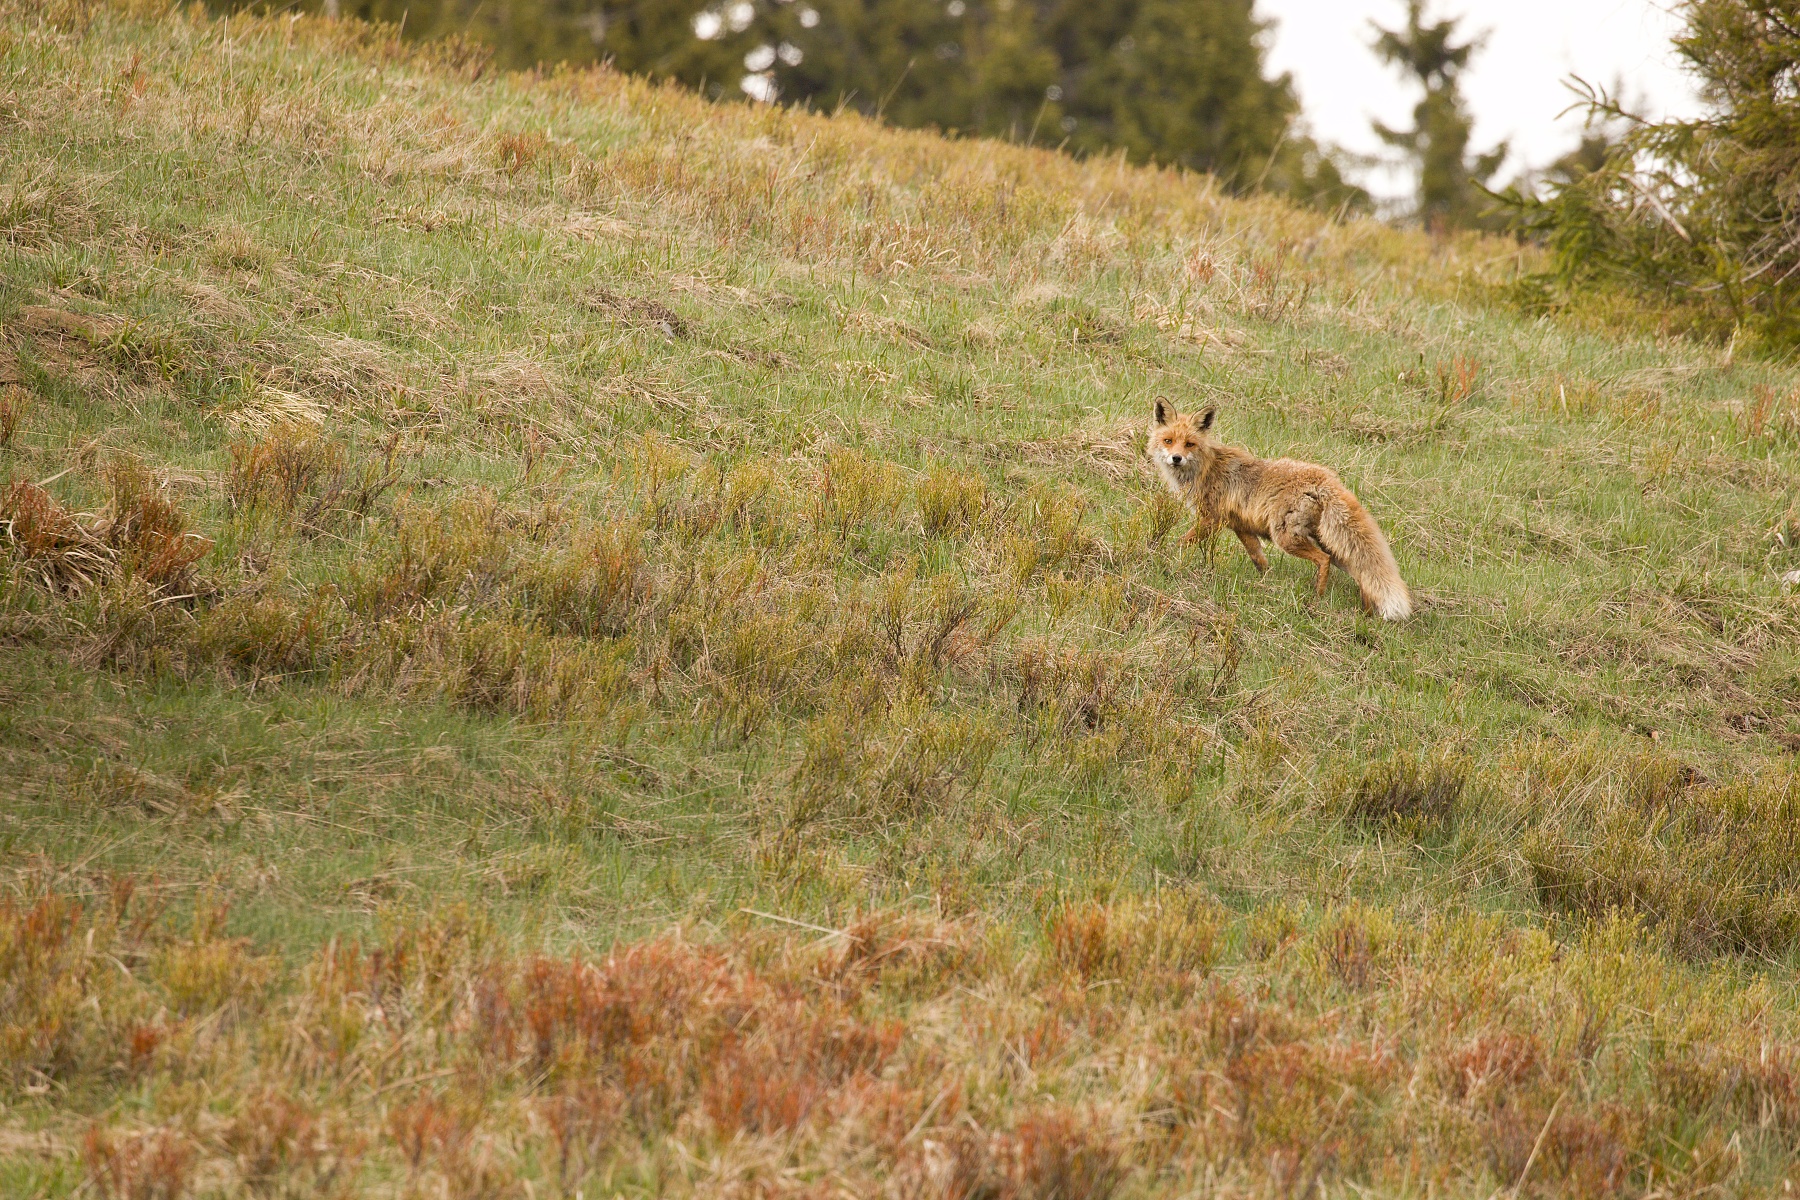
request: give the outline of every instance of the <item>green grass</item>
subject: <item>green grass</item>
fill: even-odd
[[[1800,595],[1779,578],[1800,565],[1800,379],[1713,346],[1527,320],[1491,302],[1530,254],[1481,238],[1444,242],[1220,194],[1207,180],[697,98],[600,72],[505,78],[359,25],[18,3],[0,7],[0,321],[4,321],[0,619],[0,1183],[26,1195],[485,1195],[786,1191],[1017,1196],[1373,1190],[1380,1194],[1778,1192],[1800,1149],[1800,874],[1792,838],[1800,795]],[[1154,397],[1219,403],[1225,441],[1332,465],[1384,525],[1422,612],[1403,626],[1368,621],[1343,577],[1314,601],[1307,564],[1279,556],[1263,580],[1229,539],[1194,548],[1139,452]],[[596,1033],[595,1012],[627,1012],[629,1034]]]

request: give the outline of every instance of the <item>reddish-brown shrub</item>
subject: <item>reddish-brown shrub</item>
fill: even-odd
[[[741,1032],[729,1031],[707,1068],[700,1102],[720,1129],[769,1132],[791,1129],[805,1121],[823,1099],[837,1091],[853,1076],[876,1074],[898,1046],[904,1028],[897,1022],[868,1022],[854,1017],[826,999],[791,997],[765,1003]]]
[[[600,964],[538,957],[523,965],[516,1007],[507,980],[487,975],[475,982],[473,1015],[481,1044],[492,1053],[525,1053],[534,1070],[553,1080],[599,1077],[616,1089],[622,1105],[638,1120],[663,1121],[695,1102],[722,1128],[755,1132],[794,1128],[854,1076],[876,1072],[897,1046],[902,1030],[897,1023],[864,1021],[828,992],[805,993],[726,962],[718,953],[660,940],[622,948]]]
[[[1011,1130],[987,1136],[968,1126],[955,1127],[944,1137],[924,1140],[900,1167],[898,1178],[901,1194],[934,1200],[1104,1200],[1116,1191],[1128,1173],[1122,1141],[1090,1112],[1059,1106],[1029,1111]]]
[[[250,509],[266,504],[284,513],[293,511],[303,495],[313,488],[325,473],[339,465],[340,451],[316,430],[304,426],[285,424],[276,426],[260,439],[234,442],[230,447],[231,464],[226,485],[227,496],[235,508]]]
[[[97,1125],[90,1128],[84,1137],[83,1148],[89,1183],[104,1200],[179,1200],[188,1195],[197,1153],[191,1140],[175,1130],[157,1129],[135,1134],[116,1132]]]
[[[110,577],[116,563],[117,553],[42,488],[26,480],[17,480],[0,500],[0,532],[47,590],[57,595],[83,592]]]
[[[538,1102],[538,1111],[550,1130],[556,1146],[558,1184],[565,1195],[571,1193],[584,1175],[594,1168],[605,1146],[615,1131],[621,1108],[621,1098],[615,1089],[591,1080],[580,1080]]]
[[[1445,1055],[1442,1061],[1445,1076],[1444,1089],[1454,1099],[1477,1103],[1503,1098],[1513,1090],[1538,1078],[1542,1073],[1542,1050],[1537,1038],[1502,1030],[1485,1033]]]
[[[1010,1132],[997,1137],[991,1150],[998,1195],[1003,1200],[1103,1200],[1115,1191],[1126,1175],[1122,1145],[1091,1113],[1060,1107],[1030,1113]]]
[[[309,1105],[271,1089],[251,1098],[224,1132],[225,1146],[235,1155],[240,1176],[248,1190],[255,1196],[304,1195],[318,1200],[333,1200],[351,1195],[362,1154],[361,1140],[333,1137],[319,1113]]]
[[[847,989],[847,994],[856,994],[879,984],[884,992],[933,992],[947,976],[976,967],[975,929],[968,923],[954,923],[917,913],[874,912],[849,924],[840,950],[819,960],[818,975]]]
[[[410,1168],[417,1173],[430,1158],[449,1153],[454,1154],[469,1132],[464,1115],[456,1112],[440,1097],[431,1093],[425,1093],[390,1110],[386,1120],[386,1128],[391,1139],[401,1150]]]
[[[122,566],[160,591],[171,592],[192,590],[192,567],[214,547],[212,541],[188,530],[188,520],[147,469],[131,459],[120,458],[110,466],[106,477],[113,496],[96,532],[120,555]]]

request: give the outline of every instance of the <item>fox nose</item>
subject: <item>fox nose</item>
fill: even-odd
[[[1183,461],[1183,456],[1179,454],[1170,455],[1170,461],[1172,465],[1181,465]]]

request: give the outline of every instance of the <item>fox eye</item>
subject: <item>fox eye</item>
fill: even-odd
[[[1166,446],[1173,446],[1174,442],[1174,438],[1165,438],[1164,441]]]

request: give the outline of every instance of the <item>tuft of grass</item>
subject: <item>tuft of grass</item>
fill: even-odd
[[[267,503],[284,512],[293,512],[303,496],[312,491],[321,478],[341,465],[341,449],[324,439],[316,429],[288,424],[276,426],[265,436],[255,440],[234,442],[230,448],[231,465],[226,492],[234,508],[252,509]]]
[[[22,423],[32,406],[30,393],[12,382],[0,382],[0,450],[11,449]],[[0,363],[0,372],[5,368]]]
[[[1385,825],[1412,837],[1445,830],[1455,821],[1469,778],[1468,760],[1452,754],[1418,755],[1403,751],[1368,768],[1359,778],[1345,788],[1342,809],[1352,822],[1372,826]]]
[[[115,549],[73,514],[69,513],[43,488],[27,480],[14,481],[0,502],[0,521],[4,522],[7,540],[16,558],[51,594],[73,594],[88,591],[108,577],[116,565]]]
[[[188,1195],[197,1156],[192,1140],[177,1129],[162,1129],[136,1134],[116,1134],[96,1125],[84,1138],[83,1149],[88,1169],[88,1181],[99,1195],[110,1200],[179,1200]]]
[[[1083,903],[1065,905],[1051,916],[1046,937],[1056,963],[1085,981],[1109,980],[1136,988],[1164,976],[1177,979],[1190,974],[1204,974],[1214,963],[1222,930],[1222,918],[1210,896],[1166,892],[1148,900],[1128,899],[1107,904]]]
[[[332,1117],[309,1104],[273,1089],[248,1098],[224,1131],[222,1141],[233,1157],[233,1166],[247,1193],[258,1198],[298,1195],[334,1200],[354,1195],[366,1142],[364,1135],[337,1127]]]
[[[140,581],[155,598],[172,597],[197,587],[194,566],[212,550],[215,542],[190,530],[188,517],[141,464],[124,456],[110,463],[105,479],[111,498],[102,514],[70,514],[43,488],[26,480],[15,481],[0,500],[0,518],[12,549],[25,568],[53,595],[74,595],[91,592],[116,579]]]
[[[980,478],[938,467],[921,478],[915,486],[915,498],[922,523],[928,534],[945,535],[960,533],[973,527],[981,516],[987,502],[986,485]]]
[[[380,500],[401,478],[394,461],[399,439],[391,437],[383,456],[363,455],[352,458],[340,444],[327,440],[319,430],[302,424],[280,423],[259,438],[234,442],[230,447],[231,465],[225,492],[232,507],[249,513],[262,509],[297,519],[300,531],[312,537],[371,516]]]
[[[111,494],[109,505],[96,524],[98,536],[115,552],[121,573],[142,580],[158,597],[171,597],[197,587],[193,569],[214,547],[214,541],[190,530],[190,520],[164,488],[140,462],[121,456],[108,467],[106,480]]]

